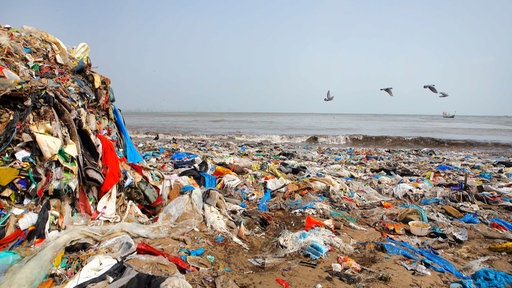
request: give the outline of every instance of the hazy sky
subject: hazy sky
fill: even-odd
[[[512,1],[451,0],[415,1],[404,0],[390,1],[327,1],[317,0],[243,1],[239,0],[177,1],[45,1],[25,0],[4,2],[0,11],[0,22],[18,28],[24,25],[33,26],[54,35],[70,47],[86,41],[91,49],[91,58],[95,70],[111,79],[119,107],[125,111],[296,112],[337,113],[429,114],[439,114],[444,111],[468,115],[512,115]],[[435,84],[438,90],[450,93],[448,98],[440,98],[423,88],[423,84]],[[392,85],[395,96],[391,97],[379,89]],[[322,101],[328,89],[336,97],[330,102]]]

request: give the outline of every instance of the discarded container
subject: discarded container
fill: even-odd
[[[420,221],[411,221],[407,224],[409,224],[411,233],[418,236],[423,236],[427,235],[430,229],[430,225],[427,223]]]

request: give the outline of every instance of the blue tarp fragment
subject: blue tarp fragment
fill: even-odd
[[[134,163],[136,164],[144,161],[141,155],[133,143],[125,126],[124,125],[123,119],[119,111],[115,105],[112,105],[116,125],[118,129],[121,133],[123,137],[125,145],[125,151],[128,163]]]
[[[481,222],[479,219],[477,214],[475,213],[469,213],[457,220],[470,224],[480,224]]]
[[[440,256],[434,254],[429,251],[422,249],[416,248],[409,244],[404,242],[398,241],[388,238],[387,241],[399,246],[406,248],[418,254],[423,256],[445,270],[462,279],[470,281],[471,277],[465,275],[460,272],[452,263]]]
[[[508,287],[512,286],[512,275],[508,274],[504,272],[487,268],[484,268],[477,271],[471,276],[474,281],[474,283],[477,287],[484,288],[491,288]]]
[[[212,175],[205,172],[200,172],[200,175],[203,177],[204,181],[204,187],[207,188],[215,188],[216,186],[216,177]]]
[[[506,228],[510,231],[512,231],[512,224],[502,219],[498,218],[494,218],[490,221],[492,222],[490,223],[495,222],[500,225]]]

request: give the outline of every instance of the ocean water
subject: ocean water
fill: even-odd
[[[319,114],[297,113],[196,113],[174,112],[123,112],[127,128],[131,133],[142,134],[148,134],[157,133],[177,137],[198,136],[208,138],[219,138],[279,142],[301,142],[312,136],[317,136],[319,142],[335,144],[358,144],[379,143],[397,144],[406,142],[419,144],[426,143],[433,145],[449,145],[456,144],[460,146],[468,145],[501,146],[505,147],[512,146],[512,117],[506,116],[468,116],[458,115],[454,118],[443,118],[439,115],[385,115],[363,114]]]

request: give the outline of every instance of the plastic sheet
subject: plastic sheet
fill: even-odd
[[[418,210],[421,216],[421,220],[424,222],[428,223],[428,219],[424,210],[420,207],[414,204],[406,204],[399,207],[404,208],[413,208]]]
[[[81,271],[72,279],[66,284],[65,288],[70,288],[75,287],[84,282],[86,282],[99,276],[106,272],[116,264],[119,263],[115,259],[109,256],[103,255],[96,255],[88,259],[87,265],[81,269]]]
[[[406,257],[410,259],[417,260],[419,260],[420,259],[418,255],[409,251],[396,246],[392,244],[386,243],[382,243],[385,249],[388,254],[405,256]]]
[[[481,222],[479,219],[478,215],[474,213],[467,213],[469,214],[465,214],[462,218],[458,219],[459,221],[470,224],[480,224]]]
[[[103,251],[109,256],[115,259],[119,260],[136,251],[136,246],[132,238],[128,235],[122,235],[107,240],[101,243],[98,247]]]
[[[312,229],[308,231],[303,231],[291,232],[287,230],[284,230],[279,237],[278,241],[280,245],[281,253],[288,254],[299,251],[304,251],[312,242],[316,242],[321,244],[325,246],[330,246],[336,249],[342,253],[348,254],[353,252],[353,248],[349,243],[344,243],[342,239],[334,236],[333,232],[327,229],[318,227]]]
[[[166,258],[171,262],[177,265],[179,270],[183,273],[189,270],[195,271],[196,269],[197,268],[191,266],[180,258],[181,257],[171,255],[163,251],[155,249],[155,248],[141,241],[137,246],[137,253],[144,254],[148,254],[153,255],[162,256]]]
[[[471,277],[478,288],[483,288],[506,287],[512,286],[512,275],[508,274],[504,272],[491,269],[485,268],[475,272]]]
[[[35,255],[23,259],[8,270],[4,278],[0,283],[0,287],[37,287],[43,281],[54,261],[56,255],[53,251],[62,251],[67,245],[73,241],[89,237],[97,241],[101,241],[123,232],[136,237],[142,237],[151,239],[156,238],[167,237],[173,235],[174,231],[171,232],[168,226],[155,225],[143,225],[132,223],[120,223],[116,225],[97,227],[77,227],[57,233],[45,241],[46,245]]]
[[[512,231],[512,223],[510,223],[502,219],[498,218],[492,218],[494,219],[490,220],[491,224],[493,222],[497,223],[502,226],[509,230],[510,231]]]
[[[17,252],[11,251],[0,251],[0,281],[1,281],[5,272],[13,265],[20,261],[22,257]]]
[[[133,143],[126,128],[122,117],[121,114],[115,105],[112,105],[116,123],[118,129],[122,134],[125,142],[126,156],[129,164],[130,163],[139,163],[144,161],[144,160],[139,152]]]
[[[445,259],[438,255],[436,255],[427,250],[416,248],[407,243],[393,240],[388,238],[388,241],[395,244],[408,249],[418,254],[423,256],[432,261],[437,265],[448,271],[454,275],[462,279],[470,279],[470,277],[463,274],[459,271],[457,269],[454,265]]]

